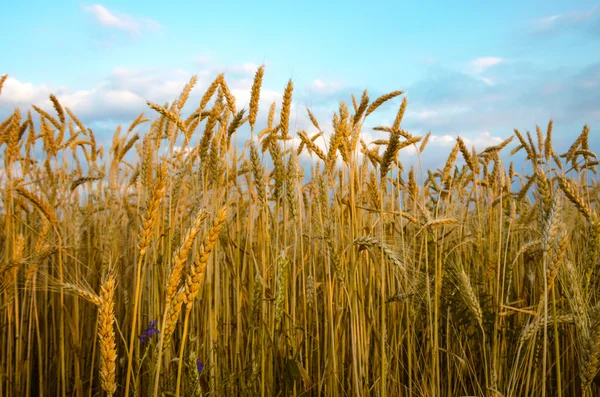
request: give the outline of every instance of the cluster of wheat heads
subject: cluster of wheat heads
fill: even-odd
[[[289,130],[293,83],[288,82],[281,102],[271,104],[265,126],[257,126],[263,70],[260,66],[255,77],[248,108],[239,110],[222,74],[215,79],[193,111],[183,111],[197,79],[192,78],[176,101],[160,105],[149,103],[154,120],[139,115],[125,131],[118,127],[108,151],[96,142],[94,133],[52,95],[53,113],[34,106],[26,114],[17,108],[0,126],[2,173],[0,292],[0,396],[143,396],[258,395],[453,396],[596,395],[600,360],[600,313],[599,286],[600,226],[596,157],[588,145],[588,126],[565,153],[558,155],[552,146],[552,123],[535,134],[514,131],[512,138],[478,153],[458,137],[442,170],[403,167],[403,150],[410,147],[420,156],[430,136],[414,136],[401,127],[407,101],[402,99],[393,125],[374,128],[388,134],[390,139],[365,142],[360,135],[366,118],[386,102],[404,94],[398,90],[372,100],[366,91],[349,106],[342,101],[327,135],[309,109],[306,113],[316,132]],[[252,135],[246,143],[238,142],[238,130],[247,123]],[[506,167],[509,157],[521,160]]]

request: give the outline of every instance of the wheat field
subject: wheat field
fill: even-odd
[[[294,86],[290,79],[280,103],[258,109],[264,68],[257,69],[247,109],[238,109],[223,74],[218,76],[202,96],[199,106],[187,100],[197,81],[193,77],[174,101],[161,105],[148,102],[146,112],[114,133],[110,147],[98,145],[93,132],[51,94],[52,113],[35,106],[16,110],[0,124],[2,171],[0,294],[0,396],[22,396],[589,396],[600,395],[600,317],[599,282],[600,234],[598,160],[588,145],[588,125],[564,154],[555,152],[552,142],[552,121],[532,133],[517,130],[503,143],[478,152],[458,136],[442,170],[403,164],[403,155],[410,147],[418,156],[425,151],[430,135],[415,136],[401,127],[407,101],[401,90],[371,99],[366,90],[349,104],[341,102],[331,124],[326,126],[305,109],[316,133],[292,130],[290,115]],[[387,101],[399,109],[393,124],[374,128],[389,135],[389,139],[363,142],[364,121]],[[242,126],[249,127],[250,137],[238,133]],[[265,125],[260,124],[258,113],[268,114]]]

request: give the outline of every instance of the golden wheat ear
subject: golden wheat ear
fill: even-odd
[[[116,361],[117,357],[116,340],[114,328],[115,320],[115,313],[114,308],[115,304],[114,297],[115,299],[116,282],[113,274],[109,273],[105,282],[102,287],[100,296],[101,302],[98,320],[98,337],[100,348],[100,378],[102,387],[107,394],[111,396],[117,391],[116,375]]]
[[[0,94],[2,93],[2,89],[4,84],[7,79],[8,75],[7,74],[3,74],[5,75],[0,76]]]

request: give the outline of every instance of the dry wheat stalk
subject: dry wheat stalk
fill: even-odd
[[[563,176],[558,176],[559,185],[560,187],[567,197],[579,211],[583,215],[589,220],[595,219],[595,215],[593,211],[589,206],[582,198],[577,191],[574,185],[570,180]]]
[[[395,159],[397,155],[399,149],[400,143],[400,133],[398,129],[390,134],[389,144],[388,144],[384,153],[382,157],[380,168],[380,174],[382,181],[385,177],[389,169],[390,165]]]
[[[375,237],[371,236],[366,236],[360,237],[354,240],[353,245],[357,245],[362,248],[362,247],[369,248],[377,248],[381,253],[382,251],[384,257],[396,267],[404,275],[406,271],[406,267],[400,258],[398,254],[391,249],[385,244]],[[372,253],[377,253],[374,249]]]
[[[423,153],[431,135],[431,132],[428,132],[424,137],[418,150],[420,154]]]
[[[458,143],[453,146],[453,147],[442,172],[442,182],[444,183],[448,183],[451,176],[450,173],[456,161],[460,145]]]
[[[544,143],[544,153],[546,161],[549,161],[550,157],[553,153],[552,142],[552,134],[553,120],[550,120],[547,127],[546,137]]]
[[[178,115],[170,110],[155,104],[147,100],[147,105],[154,110],[158,112],[164,116],[177,126],[183,133],[187,133],[187,128],[183,121],[179,117]]]
[[[261,302],[262,286],[260,273],[257,268],[255,278],[253,285],[252,303],[251,310],[251,322],[254,328],[260,326],[261,314]]]
[[[302,143],[306,146],[310,153],[315,153],[321,160],[326,161],[327,159],[325,153],[314,143],[315,137],[311,138],[308,137],[305,131],[300,131],[296,134],[301,138]]]
[[[289,157],[286,175],[286,197],[292,220],[295,220],[297,216],[297,202],[296,189],[298,174],[298,159],[295,152],[293,150]]]
[[[275,301],[275,330],[276,332],[280,330],[284,312],[285,308],[286,295],[288,275],[289,260],[283,252],[277,263],[278,273],[276,284],[277,286],[277,293]]]
[[[172,263],[173,263],[167,278],[166,293],[166,305],[168,306],[175,295],[181,282],[181,276],[186,260],[187,260],[192,247],[193,242],[200,229],[200,227],[207,214],[204,209],[200,209],[193,223],[188,230],[179,249],[175,252]]]
[[[291,106],[293,86],[292,80],[290,79],[285,89],[282,101],[282,107],[280,115],[280,121],[282,137],[283,139],[287,139],[288,135],[289,127],[289,118],[291,110]]]
[[[99,373],[102,387],[110,397],[116,392],[117,386],[115,378],[116,374],[116,361],[117,357],[115,333],[113,326],[115,322],[114,301],[116,282],[113,274],[109,273],[105,282],[101,289],[100,297],[101,301],[100,310],[98,318],[98,337],[100,348],[100,371]]]
[[[189,81],[184,87],[177,102],[177,109],[180,113],[181,111],[185,105],[189,97],[189,95],[191,91],[197,82],[197,76],[195,75],[191,77]]]
[[[223,206],[217,214],[214,222],[199,250],[193,265],[189,273],[186,278],[185,285],[185,302],[187,306],[191,307],[191,305],[197,295],[203,280],[205,271],[211,251],[216,243],[219,234],[225,222],[227,213],[227,207]]]
[[[583,145],[584,141],[587,140],[587,137],[589,133],[589,126],[585,125],[584,126],[581,133],[565,154],[561,155],[560,157],[566,158],[567,161],[571,160],[576,150]]]
[[[53,225],[57,223],[57,219],[55,214],[51,207],[47,203],[43,201],[38,197],[29,191],[19,186],[15,187],[15,191],[20,195],[32,203],[46,218]]]
[[[531,339],[544,325],[544,321],[543,316],[536,316],[534,320],[527,325],[522,332],[521,339],[520,343],[523,343]],[[574,321],[574,316],[570,314],[559,314],[555,317],[550,315],[546,320],[547,326],[552,325],[555,320],[559,324],[572,324]]]
[[[316,295],[316,288],[314,278],[312,275],[308,275],[306,281],[306,296],[307,306],[309,307],[313,307],[315,303]]]
[[[221,89],[223,90],[223,94],[225,97],[229,110],[232,114],[236,114],[237,113],[235,103],[235,99],[231,93],[224,79],[221,79],[220,84]]]
[[[357,108],[355,112],[355,114],[353,118],[353,125],[357,125],[362,117],[366,111],[369,103],[369,99],[368,94],[366,89],[365,89],[362,94],[360,103]]]
[[[1,95],[3,85],[6,80],[8,76],[9,75],[5,74],[1,76],[0,77],[0,93]]]
[[[220,115],[222,111],[222,106],[220,102],[217,102],[213,108],[210,114],[206,123],[204,132],[200,142],[200,157],[203,163],[206,162],[210,144],[213,137],[213,131],[218,121]]]
[[[391,93],[385,94],[379,97],[374,101],[370,104],[366,111],[365,117],[369,116],[375,110],[384,103],[391,99],[395,97],[403,94],[405,92],[398,90],[390,92]]]
[[[462,267],[456,269],[456,274],[459,292],[472,315],[473,315],[479,326],[482,327],[483,323],[483,316],[480,304],[475,292],[473,288],[469,277],[465,271]]]
[[[98,295],[86,288],[72,283],[62,283],[61,285],[67,292],[69,291],[82,298],[92,303],[98,307],[100,307],[103,305],[103,301],[102,297]]]
[[[39,113],[42,118],[42,120],[47,120],[51,122],[52,124],[56,129],[56,130],[60,130],[61,127],[59,123],[56,119],[46,112],[40,108],[34,105],[32,105],[32,106],[37,113]]]
[[[306,108],[309,118],[314,127],[319,131],[321,131],[321,129],[316,118],[313,114],[309,108]]]
[[[201,99],[201,101],[198,110],[200,112],[202,112],[219,86],[220,86],[220,83],[224,76],[223,74],[219,74],[211,84]]]
[[[254,79],[252,87],[249,108],[249,123],[251,128],[253,132],[259,107],[260,93],[263,78],[264,74],[264,65],[261,65],[257,70]]]
[[[469,152],[464,142],[461,137],[458,137],[457,140],[458,145],[461,153],[467,165],[471,170],[471,171],[475,172],[475,168],[474,161]]]
[[[598,265],[598,260],[600,257],[600,220],[595,220],[590,226],[590,232],[588,242],[588,246],[586,252],[586,274],[587,282],[590,283],[593,272],[597,271]]]
[[[163,351],[167,350],[170,346],[171,342],[171,338],[178,322],[185,299],[186,296],[185,287],[181,287],[177,292],[167,308],[166,315],[162,332],[163,341],[162,350]],[[163,353],[158,351],[158,345],[156,354]]]
[[[584,349],[582,353],[580,373],[581,383],[583,391],[587,391],[598,372],[600,365],[600,317],[597,312],[592,312],[593,316],[590,320],[590,325],[584,338]]]
[[[401,105],[396,115],[396,117],[392,126],[393,131],[394,130],[399,130],[406,109],[407,103],[407,99],[405,96],[402,101]]]
[[[250,158],[252,169],[254,185],[258,195],[260,206],[264,205],[266,202],[266,194],[264,180],[264,171],[258,154],[258,150],[253,141],[250,144]]]
[[[147,210],[142,222],[141,228],[139,234],[139,242],[138,247],[140,255],[144,255],[150,244],[154,232],[154,228],[158,218],[158,213],[159,207],[164,197],[167,168],[167,164],[164,163],[159,171],[156,182],[149,201]]]

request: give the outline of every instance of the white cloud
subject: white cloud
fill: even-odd
[[[479,80],[490,86],[492,86],[496,84],[494,80],[490,78],[481,76],[479,76],[478,75],[477,80]]]
[[[475,74],[479,74],[492,67],[500,63],[506,61],[502,58],[496,57],[482,57],[471,60],[468,65],[471,72]]]
[[[48,96],[54,93],[62,105],[69,108],[83,123],[96,131],[113,131],[118,123],[126,124],[132,121],[143,111],[147,117],[155,118],[158,114],[147,106],[146,101],[162,105],[166,102],[170,103],[178,98],[183,88],[194,74],[198,77],[197,82],[182,113],[184,118],[197,107],[204,92],[223,68],[205,69],[196,72],[179,69],[151,68],[134,69],[130,68],[116,68],[108,75],[91,86],[83,89],[38,85],[9,76],[5,82],[0,100],[0,120],[18,107],[25,111],[35,105],[53,114],[52,104]],[[226,74],[225,79],[236,100],[237,109],[248,108],[253,80],[252,76],[235,74]],[[261,129],[266,123],[268,110],[272,102],[277,102],[276,118],[278,118],[284,84],[283,84],[280,90],[274,90],[264,86],[261,90],[257,128]],[[299,122],[297,118],[297,105],[293,102],[290,127],[293,133]],[[247,71],[256,64],[248,63],[230,66],[230,70]]]
[[[543,31],[548,30],[553,28],[557,22],[561,17],[560,15],[550,15],[552,16],[548,16],[540,18],[534,21],[534,25],[535,29],[539,31]]]
[[[496,136],[492,136],[489,132],[485,131],[480,133],[476,136],[472,138],[466,137],[462,137],[465,144],[470,149],[473,145],[479,151],[482,149],[499,144],[505,139]]]
[[[106,121],[107,119],[132,121],[141,111],[147,111],[146,99],[161,103],[162,100],[173,100],[164,94],[176,92],[175,97],[178,95],[186,81],[184,81],[174,89],[168,84],[157,84],[148,86],[143,89],[133,81],[129,84],[123,84],[119,78],[119,71],[114,71],[107,81],[98,83],[90,89],[76,90],[70,90],[66,88],[56,88],[43,85],[35,85],[29,82],[22,82],[10,76],[7,80],[0,99],[0,112],[5,113],[15,106],[25,109],[32,105],[36,105],[52,113],[52,105],[49,99],[51,93],[55,94],[62,105],[69,108],[81,119],[85,122]]]
[[[10,76],[8,76],[3,86],[2,93],[0,96],[0,105],[4,103],[8,106],[15,106],[28,105],[31,103],[37,103],[42,100],[47,98],[53,91],[49,86],[43,85],[34,85],[31,83],[21,82]]]
[[[341,82],[331,81],[326,82],[319,79],[315,79],[310,83],[306,85],[306,90],[312,93],[323,94],[331,94],[336,92],[343,88],[343,84]]]
[[[144,31],[156,31],[160,29],[160,24],[152,19],[142,18],[135,18],[125,14],[118,14],[109,10],[100,4],[94,4],[92,5],[83,7],[85,11],[89,12],[98,23],[103,26],[132,33],[139,35]]]
[[[432,144],[436,144],[442,146],[450,146],[454,145],[455,141],[455,137],[448,135],[433,135],[431,136],[430,136],[429,140]]]

